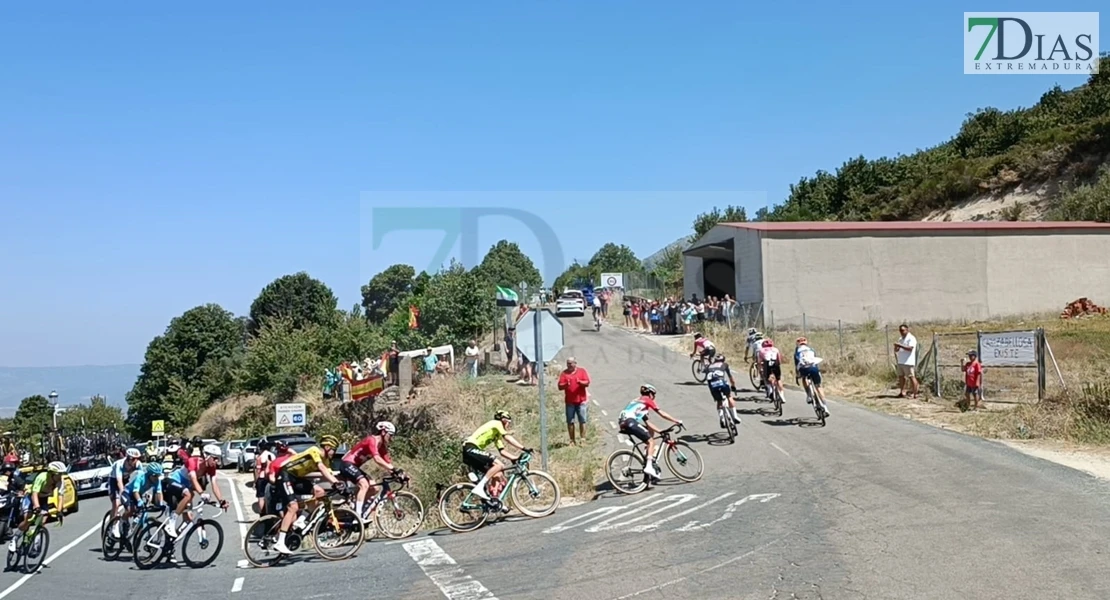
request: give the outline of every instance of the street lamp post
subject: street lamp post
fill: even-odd
[[[52,419],[53,429],[56,430],[57,428],[58,400],[59,394],[53,389],[48,396],[51,402],[53,415],[52,414]]]

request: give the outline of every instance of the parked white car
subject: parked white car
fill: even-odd
[[[226,468],[238,465],[239,457],[247,443],[247,440],[231,440],[223,443],[221,447],[222,453],[221,463],[221,468]]]
[[[78,497],[107,493],[111,467],[109,459],[102,457],[90,457],[81,459],[70,465],[69,474],[74,483]]]
[[[580,316],[584,316],[586,308],[584,295],[580,291],[572,290],[568,290],[559,297],[556,303],[556,316],[571,314]]]

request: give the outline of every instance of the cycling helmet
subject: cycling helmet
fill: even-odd
[[[726,358],[724,354],[715,354],[713,359],[713,363],[715,363],[724,362]]]
[[[385,421],[380,421],[376,426],[377,431],[394,435],[396,432],[396,428],[391,422]]]
[[[147,464],[146,470],[149,475],[156,476],[160,476],[164,473],[164,469],[162,464],[158,462],[151,462]]]
[[[52,473],[64,473],[68,470],[65,464],[59,461],[51,461],[47,466],[47,470]]]
[[[757,329],[753,327],[750,327],[747,332],[749,335],[753,335],[757,333]]]
[[[218,458],[222,457],[222,451],[220,447],[214,444],[208,444],[203,447],[202,451],[203,455],[207,458],[213,457]]]
[[[339,440],[335,436],[331,435],[324,435],[320,440],[320,446],[329,446],[332,448],[338,448],[339,444]]]
[[[807,342],[807,338],[803,336],[796,339],[796,343],[799,345],[808,343]]]
[[[694,339],[700,339],[704,336],[700,333],[695,333],[694,335]]]
[[[770,339],[764,339],[762,343],[762,347],[772,347],[774,342]]]
[[[258,452],[262,452],[269,451],[272,447],[274,445],[267,441],[263,440],[257,444],[256,448]]]
[[[141,458],[141,452],[136,448],[128,448],[126,451],[126,455],[128,458],[135,459]]]
[[[197,447],[201,446],[203,442],[201,438],[199,436],[195,436],[189,441],[189,445],[193,447]]]
[[[271,447],[276,450],[280,451],[288,449],[288,443],[284,440],[277,440],[271,443]]]
[[[0,473],[11,473],[18,469],[15,464],[11,463],[4,463],[0,468]]]
[[[511,416],[507,411],[500,410],[495,413],[494,418],[496,420],[512,420]]]
[[[650,394],[654,397],[657,393],[657,391],[652,385],[648,384],[643,384],[640,388],[640,395],[646,395]]]

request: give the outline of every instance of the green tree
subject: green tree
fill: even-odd
[[[388,346],[388,341],[381,327],[373,325],[366,320],[358,309],[341,315],[338,324],[332,328],[319,330],[318,352],[328,366],[334,366],[345,360],[379,356]]]
[[[295,327],[302,328],[311,325],[326,325],[334,322],[337,305],[337,300],[331,289],[321,282],[311,277],[305,271],[278,278],[266,286],[252,304],[250,310],[250,318],[256,333],[269,319],[282,318],[290,320]]]
[[[495,286],[506,287],[516,289],[522,281],[532,290],[539,289],[543,284],[542,276],[531,260],[521,250],[517,244],[506,240],[501,240],[491,247],[480,264],[475,269],[475,274],[487,281],[491,290]]]
[[[1086,220],[1104,222],[1110,222],[1110,165],[1103,165],[1099,171],[1100,176],[1094,183],[1081,185],[1069,190],[1059,199],[1057,204],[1051,213],[1052,217],[1059,220]]]
[[[744,222],[748,221],[745,208],[729,205],[723,211],[717,207],[708,212],[699,214],[695,219],[693,223],[694,235],[695,239],[699,238],[704,235],[714,227],[721,223]]]
[[[418,299],[420,328],[431,344],[451,344],[458,348],[465,347],[468,340],[476,337],[492,323],[495,305],[484,286],[484,281],[472,271],[468,271],[458,263],[453,260],[450,266],[430,278],[424,295]]]
[[[591,268],[591,273],[616,272],[624,273],[641,271],[643,267],[641,262],[630,248],[625,245],[619,245],[612,243],[605,243],[593,256],[586,265]],[[592,281],[597,278],[591,278]]]
[[[575,260],[556,279],[553,285],[556,295],[561,294],[564,289],[569,288],[578,288],[583,282],[592,281],[597,281],[600,276],[601,270],[582,264]]]
[[[365,311],[366,319],[372,323],[380,324],[386,320],[392,312],[409,300],[413,293],[415,271],[412,266],[404,264],[394,264],[376,275],[366,284],[361,287],[362,301],[361,305]]]
[[[189,310],[172,320],[163,335],[154,338],[148,346],[137,382],[126,398],[128,405],[127,423],[133,435],[148,436],[151,420],[169,419],[172,425],[185,426],[191,422],[177,420],[169,414],[176,397],[184,390],[201,398],[199,402],[203,408],[234,391],[234,374],[227,371],[234,368],[242,346],[242,325],[232,314],[216,304],[207,304]]]
[[[41,395],[32,395],[21,400],[13,419],[13,428],[19,438],[28,438],[37,434],[41,434],[53,425],[53,408],[48,399]]]
[[[82,404],[69,408],[58,416],[58,427],[67,431],[98,431],[110,429],[122,430],[125,423],[123,412],[119,407],[108,405],[106,400],[103,396],[97,395],[90,398],[89,404]]]
[[[289,318],[278,318],[267,321],[250,343],[240,381],[246,391],[269,395],[276,403],[293,400],[299,387],[311,380],[320,378],[326,368],[331,367],[320,354],[320,338],[332,330],[315,326],[299,327]],[[192,388],[182,387],[182,395],[188,401]]]

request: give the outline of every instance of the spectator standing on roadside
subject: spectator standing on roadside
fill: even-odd
[[[560,375],[558,382],[558,389],[564,391],[564,395],[568,433],[571,444],[576,444],[576,439],[574,425],[577,420],[579,427],[579,438],[585,441],[585,427],[587,420],[588,387],[590,383],[590,379],[586,370],[578,366],[575,357],[569,357],[566,362],[566,368]]]
[[[430,379],[436,372],[439,360],[433,351],[431,347],[426,348],[426,354],[423,358],[424,375]]]
[[[506,331],[504,339],[506,358],[506,367],[510,372],[513,370],[514,346],[514,328],[510,327]]]
[[[478,362],[480,351],[475,340],[470,340],[469,344],[465,351],[465,359],[468,376],[471,378],[476,378],[478,374]]]
[[[397,342],[392,340],[390,349],[388,352],[388,365],[387,369],[390,385],[399,386],[399,374],[400,354]]]
[[[963,405],[967,408],[979,409],[982,395],[981,384],[983,369],[977,355],[977,351],[973,350],[968,352],[967,358],[961,360],[961,368],[965,375],[965,392]]]
[[[907,324],[903,323],[899,328],[899,332],[902,337],[894,345],[896,356],[896,367],[899,380],[899,391],[898,398],[904,398],[907,380],[911,383],[911,398],[918,399],[919,385],[915,373],[915,369],[917,357],[916,353],[918,342],[909,329]]]
[[[624,323],[626,327],[632,327],[632,303],[627,299],[623,299],[623,309]]]

